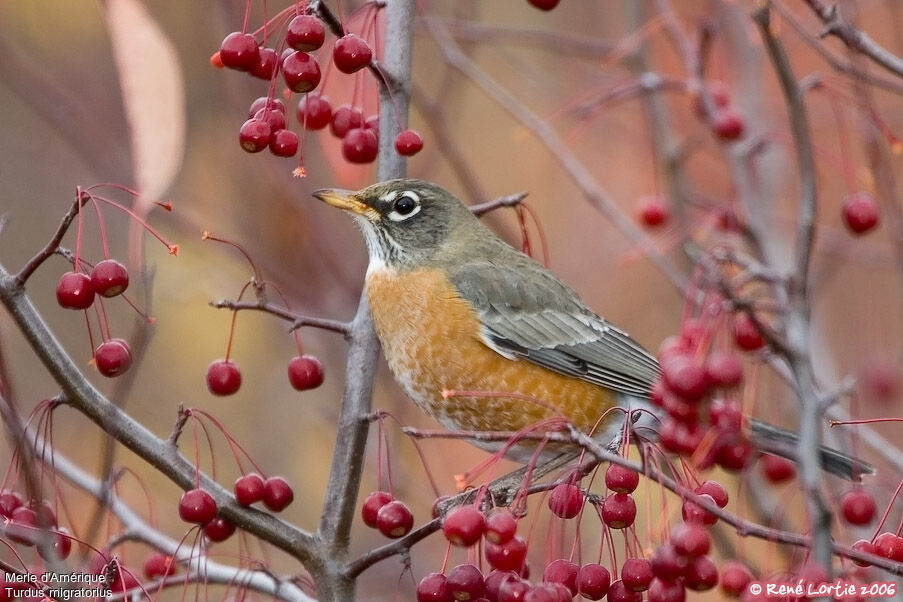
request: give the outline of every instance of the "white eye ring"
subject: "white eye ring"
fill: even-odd
[[[389,219],[395,222],[403,221],[417,214],[421,209],[420,197],[413,191],[407,190],[392,196],[392,199],[388,199],[389,194],[385,196],[386,200],[393,200],[395,208],[388,214]],[[414,203],[413,207],[410,206],[410,200]]]

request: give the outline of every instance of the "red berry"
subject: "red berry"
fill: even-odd
[[[37,550],[40,557],[46,561],[54,561],[65,560],[70,555],[72,544],[72,537],[65,528],[61,528],[50,531],[50,545],[45,547],[41,545],[37,546]]]
[[[484,579],[485,587],[484,596],[491,601],[498,601],[501,587],[506,581],[511,580],[519,581],[520,577],[517,572],[494,569],[487,574]]]
[[[49,500],[45,499],[39,501],[34,499],[28,502],[28,508],[35,512],[37,524],[42,527],[47,527],[54,528],[58,526],[56,514]]]
[[[723,141],[733,141],[738,139],[743,136],[745,129],[745,122],[742,114],[732,109],[728,108],[720,111],[715,115],[713,126],[716,136]]]
[[[301,355],[291,359],[288,365],[288,377],[292,387],[299,391],[309,390],[318,387],[323,383],[324,377],[324,371],[322,363],[315,356],[309,355]]]
[[[445,517],[442,523],[443,532],[447,540],[454,545],[462,547],[469,547],[478,542],[483,535],[485,523],[483,514],[474,507],[469,506],[460,506],[451,510]]]
[[[706,375],[711,384],[718,387],[733,387],[739,385],[743,379],[743,366],[742,361],[738,355],[734,353],[725,351],[714,351],[707,358],[704,366]]]
[[[286,116],[284,108],[271,107],[260,109],[252,118],[263,122],[264,121],[270,126],[271,136],[271,140],[274,133],[285,128],[286,126]]]
[[[131,365],[132,357],[129,346],[123,339],[114,338],[100,344],[94,351],[94,359],[96,367],[101,374],[107,377],[115,377],[125,372]]]
[[[332,110],[328,97],[313,93],[308,93],[298,102],[297,115],[298,120],[307,130],[319,130],[324,128],[329,125],[333,117]]]
[[[754,576],[748,567],[744,563],[735,560],[724,563],[721,573],[721,582],[720,587],[723,593],[731,597],[739,597],[746,589],[749,583],[753,580]]]
[[[856,381],[862,396],[869,401],[881,402],[885,403],[894,401],[898,398],[903,387],[903,373],[894,359],[887,355],[874,355],[864,359],[860,365]]]
[[[753,351],[762,348],[765,342],[762,336],[759,332],[756,326],[747,314],[741,313],[736,316],[734,320],[734,339],[738,347],[746,351]]]
[[[642,225],[652,228],[663,224],[670,218],[670,206],[666,199],[660,195],[648,195],[639,198],[637,202],[637,210],[639,219]]]
[[[11,540],[24,545],[30,546],[35,544],[39,535],[39,525],[37,515],[33,509],[26,506],[21,506],[12,511],[9,521],[5,527],[5,534]]]
[[[885,532],[878,535],[874,540],[875,553],[880,556],[886,558],[899,562],[903,562],[903,539],[892,532]]]
[[[91,285],[95,293],[107,297],[114,297],[122,293],[127,289],[129,282],[129,275],[127,270],[124,265],[117,261],[112,259],[107,259],[97,263],[93,269],[91,275]]]
[[[676,419],[669,419],[662,422],[659,432],[660,441],[664,448],[675,453],[690,454],[696,451],[702,441],[707,429],[702,428],[697,424],[688,424]]]
[[[146,559],[143,565],[143,571],[146,578],[151,579],[163,578],[171,575],[175,573],[177,567],[175,562],[172,557],[160,552],[154,552]]]
[[[271,79],[275,71],[278,58],[276,50],[272,48],[260,47],[258,54],[258,60],[249,71],[252,76],[267,80]]]
[[[878,204],[872,196],[865,192],[857,192],[846,197],[843,203],[842,212],[843,218],[847,227],[853,234],[860,235],[865,233],[872,229],[879,223],[880,219]]]
[[[266,507],[275,512],[279,512],[288,506],[293,501],[294,497],[293,489],[283,477],[275,476],[266,479],[264,486],[263,502]]]
[[[503,580],[499,587],[498,592],[498,602],[522,602],[526,599],[526,595],[530,592],[531,588],[530,583],[518,577]]]
[[[694,492],[699,495],[708,494],[720,508],[725,508],[729,501],[729,495],[723,485],[716,481],[712,480],[706,480],[696,487]]]
[[[24,505],[24,500],[18,492],[10,490],[3,490],[0,494],[0,516],[7,518],[9,518],[15,509]]]
[[[241,383],[241,373],[236,363],[230,360],[223,359],[213,361],[209,366],[206,375],[206,381],[208,390],[214,395],[223,396],[231,395],[239,390]]]
[[[333,52],[333,59],[336,66],[339,70],[347,74],[353,73],[369,65],[372,59],[372,52],[366,41],[354,33],[350,33],[343,36],[336,41]]]
[[[683,576],[684,573],[690,562],[688,558],[677,553],[674,547],[671,543],[665,543],[656,548],[651,561],[652,570],[656,578],[666,581],[674,581]]]
[[[685,521],[700,523],[706,525],[713,525],[719,520],[717,516],[705,510],[703,507],[688,499],[683,502],[682,509],[682,516]],[[710,494],[701,494],[700,497],[714,503],[716,503]]]
[[[695,591],[705,591],[714,588],[718,581],[718,570],[713,560],[707,555],[696,557],[687,569],[684,575],[684,586]]]
[[[348,131],[342,141],[342,153],[344,158],[351,163],[363,164],[372,162],[376,159],[378,152],[378,139],[376,134],[372,130],[363,128],[356,128]]]
[[[616,464],[610,464],[605,473],[605,484],[609,489],[618,493],[631,493],[637,488],[639,481],[639,474],[633,470]]]
[[[610,586],[610,574],[607,568],[599,564],[585,564],[579,569],[576,581],[577,589],[581,596],[590,600],[600,600],[607,594]]]
[[[330,125],[330,129],[333,135],[339,138],[344,138],[347,133],[352,129],[363,127],[364,119],[363,111],[360,108],[345,104],[338,107],[332,115]]]
[[[204,533],[209,540],[213,542],[221,542],[226,540],[234,533],[236,529],[235,525],[226,519],[221,517],[216,517],[204,526]]]
[[[791,479],[796,475],[795,464],[791,461],[787,459],[769,454],[763,454],[759,459],[759,464],[767,480],[775,484],[784,482]]]
[[[715,109],[724,109],[729,106],[731,99],[730,89],[722,82],[717,80],[713,80],[705,84],[712,101]],[[696,96],[694,103],[694,110],[698,116],[703,117],[707,114],[700,94]]]
[[[239,133],[239,141],[242,148],[249,153],[254,153],[259,152],[268,147],[271,138],[272,128],[266,121],[252,118],[244,122],[240,128]]]
[[[404,503],[398,500],[394,500],[387,503],[380,508],[377,514],[376,525],[380,532],[387,537],[394,538],[399,538],[409,533],[413,526],[414,518],[412,513]]]
[[[299,143],[299,138],[293,131],[286,129],[281,129],[276,131],[272,134],[269,146],[271,153],[276,156],[285,157],[290,157],[295,155],[298,149]]]
[[[738,401],[730,399],[717,399],[710,404],[709,413],[709,420],[712,425],[724,433],[737,435],[741,432],[744,417],[741,405]]]
[[[551,490],[548,499],[548,506],[552,513],[561,518],[569,519],[576,517],[580,512],[583,506],[584,500],[582,491],[578,486],[568,483],[561,483]]]
[[[377,516],[380,509],[385,505],[394,500],[394,498],[390,493],[383,491],[375,491],[367,495],[362,505],[361,513],[362,519],[367,526],[373,528],[377,528]]]
[[[668,389],[676,395],[689,402],[697,401],[707,392],[708,382],[703,366],[697,363],[688,355],[675,355],[668,358],[662,365],[662,378]]]
[[[322,22],[317,18],[312,15],[304,14],[295,16],[289,23],[285,35],[285,41],[287,45],[296,50],[308,52],[315,50],[321,47],[325,40],[325,28]]]
[[[707,530],[704,526],[697,522],[679,522],[671,529],[671,542],[676,552],[684,556],[691,557],[697,557],[708,553],[711,544],[711,540]]]
[[[851,546],[853,550],[870,554],[877,554],[875,545],[868,540],[860,539]],[[871,563],[854,559],[852,562],[859,566],[863,567],[870,566]]]
[[[519,536],[516,535],[506,542],[498,544],[487,542],[484,548],[485,556],[487,561],[494,569],[513,571],[520,571],[526,558],[527,548],[526,542]]]
[[[181,497],[178,508],[180,517],[183,521],[202,525],[208,523],[216,517],[217,509],[216,502],[210,494],[202,489],[196,488],[184,492]]]
[[[601,513],[603,522],[613,529],[623,529],[631,526],[635,520],[636,514],[636,504],[633,498],[630,494],[614,493],[605,497],[602,504]]]
[[[319,65],[315,58],[303,51],[295,51],[284,58],[282,62],[282,71],[283,77],[288,88],[295,92],[302,93],[311,91],[317,87],[321,78],[321,73]]]
[[[633,558],[629,558],[624,561],[621,570],[621,580],[630,591],[641,592],[646,590],[654,576],[652,570],[651,564],[647,559]]]
[[[642,593],[633,591],[627,588],[622,580],[616,580],[610,584],[609,590],[607,596],[607,602],[643,602],[643,597]]]
[[[734,436],[728,441],[718,444],[715,449],[715,460],[719,466],[729,471],[741,471],[749,467],[755,459],[755,450],[751,443],[743,437],[739,436]]]
[[[419,152],[423,146],[423,139],[419,133],[410,129],[402,130],[396,137],[395,142],[395,147],[398,154],[404,156],[412,156]]]
[[[517,520],[511,512],[506,510],[499,510],[490,513],[485,522],[485,537],[487,541],[497,544],[505,543],[515,536],[517,528]]]
[[[91,306],[94,300],[95,292],[92,285],[90,277],[86,274],[78,272],[67,272],[61,276],[57,286],[56,293],[57,300],[59,305],[64,308],[75,309],[86,309]]]
[[[240,477],[235,481],[233,489],[235,494],[236,500],[241,506],[249,506],[264,499],[265,483],[263,477],[256,473],[249,473]]]
[[[447,579],[442,573],[431,573],[421,579],[416,589],[416,596],[417,602],[453,602],[448,588]]]
[[[378,136],[379,130],[379,114],[373,114],[365,119],[364,123],[362,127],[373,130]]]
[[[849,524],[860,526],[869,524],[874,517],[876,510],[876,504],[874,498],[868,491],[858,487],[845,492],[841,499],[841,509],[843,517]]]
[[[447,575],[447,583],[448,591],[454,601],[473,601],[482,597],[485,592],[485,583],[482,574],[477,567],[471,564],[463,564],[454,567]]]
[[[556,7],[559,4],[560,0],[528,0],[529,4],[541,10],[546,11],[550,11]]]
[[[579,568],[576,564],[564,559],[557,559],[550,562],[545,568],[543,575],[543,582],[563,584],[569,590],[570,594],[569,599],[577,594],[577,579]]]
[[[666,581],[656,578],[650,582],[647,597],[648,602],[684,602],[686,598],[685,590],[682,584],[677,581]]]
[[[250,106],[248,113],[248,118],[254,118],[262,109],[275,110],[281,113],[284,117],[286,113],[286,108],[284,103],[281,99],[271,98],[266,96],[262,96],[254,100]],[[283,118],[281,127],[285,127],[285,122]],[[270,119],[266,121],[270,124]],[[269,116],[268,112],[266,115]]]
[[[239,32],[232,32],[225,37],[221,44],[219,55],[220,55],[220,60],[224,66],[241,71],[249,71],[255,67],[259,57],[259,47],[253,35]]]

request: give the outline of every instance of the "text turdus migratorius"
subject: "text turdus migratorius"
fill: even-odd
[[[412,399],[444,427],[456,431],[521,431],[546,419],[565,418],[584,431],[608,438],[621,427],[624,415],[611,415],[600,425],[600,417],[612,407],[647,398],[659,374],[658,361],[639,344],[584,305],[576,293],[540,264],[507,244],[485,227],[460,200],[439,186],[421,180],[401,179],[374,184],[357,192],[328,189],[315,191],[314,196],[353,215],[364,235],[370,259],[365,286],[375,327],[394,377]],[[793,455],[793,434],[755,421],[748,421],[754,442],[770,452]],[[868,466],[838,452],[822,449],[823,468],[848,477],[872,471]],[[530,457],[530,445],[514,446],[507,454],[522,461]]]

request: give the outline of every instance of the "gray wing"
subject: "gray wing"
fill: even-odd
[[[542,267],[525,256],[518,254],[513,263],[511,254],[506,256],[504,265],[491,261],[476,261],[451,268],[452,280],[461,295],[473,304],[482,322],[484,343],[502,355],[514,359],[524,359],[564,375],[572,376],[633,396],[648,397],[650,388],[659,376],[657,360],[625,333],[614,327],[580,302],[575,292]]]

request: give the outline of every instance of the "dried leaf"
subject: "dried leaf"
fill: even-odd
[[[185,140],[185,97],[182,70],[174,47],[140,0],[108,0],[105,4],[107,21],[124,101],[125,113],[129,128],[135,186],[145,199],[135,206],[139,213],[146,213],[150,202],[159,198],[170,186],[182,162]]]

